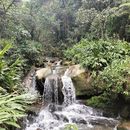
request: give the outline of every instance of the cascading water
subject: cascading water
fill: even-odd
[[[116,126],[118,122],[115,120],[111,118],[103,117],[101,112],[98,111],[90,107],[77,103],[75,93],[75,89],[73,84],[71,78],[67,76],[67,71],[66,71],[64,76],[60,77],[56,75],[54,75],[47,77],[45,82],[44,89],[44,101],[48,103],[48,105],[41,110],[39,114],[35,119],[32,124],[27,124],[27,126],[25,130],[64,130],[65,127],[69,124],[75,124],[78,126],[79,130],[116,130],[115,126]],[[63,94],[64,98],[63,97],[64,101],[63,100],[62,105],[59,105],[59,101],[61,96],[61,92],[58,90],[61,90]]]
[[[31,87],[29,87],[29,93],[33,95],[37,95],[36,86],[36,78],[35,71],[32,75]]]
[[[60,77],[56,75],[52,75],[48,77],[47,77],[45,81],[44,88],[44,101],[48,103],[52,103],[59,104],[60,100],[59,102],[59,98],[61,91],[60,93],[59,88],[63,87],[62,86],[62,83]]]
[[[73,104],[76,100],[75,89],[72,82],[71,78],[65,75],[62,77],[62,80],[63,86],[62,90],[64,97],[64,103],[62,103],[66,106]]]

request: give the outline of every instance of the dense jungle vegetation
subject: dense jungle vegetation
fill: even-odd
[[[12,126],[19,127],[17,120],[24,116],[25,109],[31,101],[27,100],[29,96],[25,93],[22,87],[21,82],[23,78],[27,73],[31,66],[37,66],[35,67],[42,66],[46,57],[57,57],[68,60],[81,64],[87,71],[91,72],[91,76],[93,80],[92,86],[100,89],[104,91],[103,96],[114,98],[118,98],[120,95],[125,96],[129,96],[130,86],[129,78],[130,72],[130,8],[130,0],[27,0],[0,0],[0,130],[10,130]]]

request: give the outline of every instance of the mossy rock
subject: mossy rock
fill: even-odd
[[[83,72],[85,73],[82,73],[76,76],[77,77],[72,77],[73,82],[76,90],[76,93],[77,97],[84,97],[82,98],[87,99],[91,97],[99,94],[100,92],[101,91],[97,88],[92,87],[91,82],[92,84],[92,80],[89,73],[87,72]]]
[[[86,94],[86,91],[88,95],[89,91],[88,90],[92,89],[90,86],[90,81],[88,81],[88,77],[89,78],[87,73],[85,73],[87,72],[83,73],[77,76],[72,78],[74,85],[76,89],[76,95],[82,95]]]
[[[130,130],[130,121],[125,121],[127,122],[122,122],[117,128],[117,130]]]
[[[130,119],[130,106],[126,105],[127,106],[124,106],[120,113],[120,116],[126,119]],[[130,123],[130,122],[129,121],[129,123]],[[130,125],[129,124],[129,126],[130,126]]]

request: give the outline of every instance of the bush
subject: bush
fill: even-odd
[[[113,107],[115,102],[113,101],[116,101],[117,95],[113,93],[112,95],[109,93],[104,92],[104,93],[99,96],[95,96],[91,98],[86,101],[86,104],[97,108],[109,108]]]
[[[22,65],[22,59],[21,61],[18,57],[18,59],[7,58],[7,56],[10,48],[11,50],[12,46],[11,41],[5,40],[1,40],[0,43],[0,49],[1,47],[0,52],[0,86],[8,92],[12,92],[16,90],[18,90],[18,86],[20,86],[21,77],[22,73],[21,67]]]
[[[102,40],[94,41],[89,41],[86,39],[82,39],[81,41],[70,49],[65,52],[66,57],[70,59],[74,60],[74,62],[79,63],[85,68],[89,71],[91,72],[91,76],[92,76],[94,80],[93,81],[92,86],[96,86],[109,93],[123,93],[127,94],[128,81],[127,78],[129,74],[130,70],[129,62],[130,60],[130,46],[127,42],[118,40],[111,40],[105,41],[101,39]]]
[[[10,125],[11,126],[15,127],[20,128],[19,124],[18,123],[18,119],[19,119],[26,116],[25,111],[28,105],[28,103],[32,103],[30,102],[31,100],[31,94],[30,96],[27,94],[19,95],[11,94],[1,95],[0,93],[0,100],[1,98],[0,103],[0,130],[8,130],[10,129]]]
[[[21,74],[22,73],[21,69],[22,61],[19,59],[12,59],[12,57],[8,58],[7,57],[8,53],[9,55],[9,48],[10,50],[12,46],[11,41],[5,40],[1,40],[0,43],[0,129],[3,130],[9,130],[10,128],[10,126],[19,127],[17,128],[21,127],[17,124],[18,119],[19,119],[24,116],[25,116],[25,109],[32,99],[31,98],[32,96],[27,95],[29,94],[20,94],[23,93],[23,92],[21,88],[22,88],[20,84]]]
[[[41,55],[43,54],[42,49],[43,49],[42,44],[34,41],[28,41],[30,40],[26,41],[26,42],[21,44],[18,49],[18,52],[27,60],[30,65],[33,65],[35,63],[39,62],[39,61],[42,56]]]

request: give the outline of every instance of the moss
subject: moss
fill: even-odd
[[[98,108],[102,108],[106,107],[107,103],[108,102],[106,98],[104,98],[101,96],[95,96],[90,99],[86,101],[87,105],[92,106]]]
[[[91,88],[90,85],[89,81],[87,80],[88,78],[88,74],[87,73],[84,73],[80,74],[81,75],[75,77],[72,79],[76,89],[76,95],[82,95],[86,94],[86,91],[88,94],[89,90],[88,92],[87,90]]]
[[[108,96],[111,96],[105,93],[103,93],[103,94],[99,96],[95,96],[90,99],[86,100],[86,104],[90,106],[92,106],[98,108],[110,108],[114,106],[115,102],[114,102],[116,98],[116,95],[112,95],[111,98]]]

